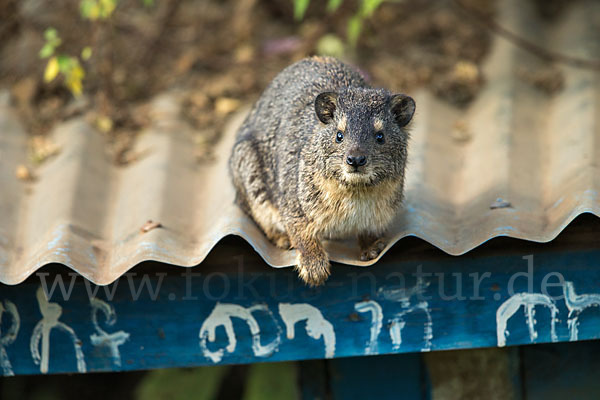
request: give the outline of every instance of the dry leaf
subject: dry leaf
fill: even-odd
[[[235,61],[239,63],[246,63],[250,62],[254,59],[255,53],[254,48],[250,45],[245,44],[237,48],[236,49],[234,55]]]
[[[146,233],[154,229],[162,227],[161,223],[159,222],[155,222],[151,220],[148,220],[140,229],[140,233]]]
[[[453,71],[454,78],[460,81],[465,82],[477,82],[479,79],[479,70],[478,66],[474,63],[469,61],[460,61],[455,64]]]
[[[56,155],[60,152],[60,147],[54,143],[49,139],[45,136],[41,135],[33,136],[29,142],[30,146],[30,160],[36,164],[41,164],[49,158]]]
[[[20,180],[25,181],[32,181],[34,178],[32,173],[28,167],[22,164],[21,164],[17,166],[15,173],[16,177]]]
[[[240,107],[240,101],[233,98],[221,97],[216,100],[215,105],[215,110],[217,114],[226,115],[235,111]]]
[[[103,133],[107,133],[111,131],[113,127],[113,122],[109,117],[105,116],[99,116],[96,120],[96,127]]]

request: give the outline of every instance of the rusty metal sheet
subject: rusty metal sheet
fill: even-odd
[[[241,235],[273,267],[289,266],[294,263],[295,251],[281,251],[272,246],[255,226],[233,203],[234,193],[225,167],[236,130],[245,114],[234,116],[215,152],[215,161],[200,165],[194,160],[192,129],[180,120],[177,94],[165,95],[154,100],[153,124],[137,139],[136,148],[147,156],[125,167],[114,167],[104,152],[104,139],[83,119],[73,119],[55,128],[52,138],[63,150],[39,169],[36,182],[28,185],[15,178],[15,166],[27,160],[26,135],[5,93],[0,98],[0,282],[15,285],[47,263],[63,263],[98,284],[110,283],[138,263],[149,259],[185,267],[199,264],[215,244],[226,235]],[[450,254],[459,255],[498,235],[543,242],[551,240],[578,215],[585,212],[600,215],[598,156],[600,147],[600,72],[556,64],[565,76],[564,88],[550,96],[518,78],[519,69],[534,71],[548,64],[497,36],[484,66],[486,84],[473,103],[463,109],[453,107],[424,90],[413,94],[419,108],[413,124],[405,205],[389,232],[387,251],[395,242],[408,235],[420,237]],[[590,59],[600,57],[600,2],[580,2],[556,22],[542,21],[516,0],[503,2],[498,17],[504,26],[555,51]],[[343,263],[367,266],[377,261],[360,262],[354,241],[326,243],[331,259]],[[162,228],[140,234],[140,227],[148,220],[160,221]],[[452,134],[460,127],[460,136]]]

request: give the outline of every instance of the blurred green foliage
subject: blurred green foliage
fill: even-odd
[[[55,28],[49,28],[45,31],[44,36],[46,41],[39,53],[40,58],[44,59],[48,59],[44,73],[44,81],[48,83],[54,80],[61,73],[64,77],[64,83],[74,96],[79,96],[82,91],[82,81],[85,76],[85,72],[82,67],[77,57],[63,54],[56,54],[56,50],[62,42]],[[88,53],[92,50],[88,48]]]
[[[81,0],[80,5],[80,12],[83,18],[88,19],[94,21],[100,19],[106,19],[110,17],[114,11],[117,5],[117,0]]]
[[[297,391],[298,386],[296,370],[296,363],[290,362],[281,362],[279,363],[262,363],[252,364],[246,384],[243,400],[272,400],[295,399],[299,397]]]
[[[211,367],[165,369],[150,371],[141,381],[135,391],[135,398],[139,400],[212,400],[218,397],[220,389],[229,384],[225,379],[232,366],[209,366]],[[245,381],[243,395],[240,400],[286,400],[298,398],[298,385],[296,372],[296,363],[290,362],[280,363],[259,363],[250,365]]]
[[[224,376],[228,370],[230,366],[213,366],[188,369],[179,368],[175,369],[163,369],[150,371],[139,384],[136,390],[136,398],[140,400],[211,400],[216,397]]]
[[[332,34],[326,34],[319,39],[316,46],[316,50],[317,54],[322,55],[331,56],[339,58],[343,57],[346,51],[344,42],[336,35]]]
[[[86,74],[81,62],[89,61],[93,53],[92,46],[85,46],[82,50],[80,56],[70,55],[56,52],[62,43],[61,39],[56,28],[50,27],[44,33],[45,43],[39,53],[40,58],[44,59],[48,59],[44,72],[44,81],[47,83],[51,82],[61,74],[64,79],[64,84],[69,91],[76,97],[82,94],[83,87],[83,80]],[[81,0],[79,4],[79,9],[82,19],[94,22],[109,19],[113,14],[118,4],[118,0]],[[153,7],[156,0],[141,0],[142,4],[147,7]]]
[[[359,9],[355,15],[348,21],[347,28],[347,41],[351,46],[355,47],[362,31],[364,20],[371,17],[377,8],[382,4],[384,0],[360,0]],[[294,4],[294,18],[299,21],[303,19],[311,0],[293,0]],[[327,12],[332,13],[338,10],[344,0],[328,0],[326,8]]]

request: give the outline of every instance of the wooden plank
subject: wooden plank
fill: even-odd
[[[383,400],[387,399],[426,400],[431,398],[430,389],[421,354],[411,354],[342,358],[329,361],[329,371],[332,399],[349,400],[378,399]]]
[[[524,380],[524,390],[527,399],[563,400],[564,399],[595,400],[600,398],[600,381],[597,376],[600,371],[600,361],[598,357],[600,350],[600,342],[595,341],[577,343],[531,346],[522,346],[521,351],[522,368]]]
[[[528,253],[479,257],[439,257],[431,261],[403,260],[401,254],[385,258],[378,266],[367,268],[336,266],[326,287],[313,289],[304,286],[291,270],[273,270],[251,256],[241,259],[236,255],[221,255],[218,263],[206,262],[199,268],[174,271],[185,273],[167,275],[154,268],[140,268],[110,286],[97,288],[75,275],[39,275],[18,286],[0,286],[0,350],[1,370],[5,375],[45,373],[130,370],[170,367],[279,361],[427,351],[595,339],[600,336],[600,315],[592,307],[600,302],[600,250],[545,252],[529,257]],[[44,281],[49,292],[56,277],[65,277],[63,294],[57,284],[48,302],[43,294]],[[232,266],[222,273],[223,263]]]
[[[282,363],[258,363],[250,366],[242,400],[269,400],[292,399],[298,399],[299,395],[297,377],[297,367],[296,363],[290,362]]]
[[[216,399],[224,377],[231,366],[215,366],[211,367],[162,369],[152,371],[143,377],[135,389],[135,398],[147,400],[176,399],[179,400],[212,400]],[[60,398],[60,394],[55,397]]]
[[[329,394],[330,390],[329,385],[330,384],[329,379],[327,360],[306,360],[297,362],[298,367],[299,383],[301,394],[300,398],[304,400],[324,400],[330,398]]]
[[[483,398],[510,400],[522,400],[521,370],[518,346],[509,348],[488,348],[424,353],[424,358],[431,381],[432,393],[432,398],[436,399],[453,400],[478,399],[482,398],[482,394],[486,394]]]

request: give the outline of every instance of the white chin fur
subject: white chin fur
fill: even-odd
[[[369,174],[364,173],[348,172],[344,171],[342,176],[343,176],[344,183],[345,182],[350,185],[355,185],[368,184],[371,180],[371,178]]]

